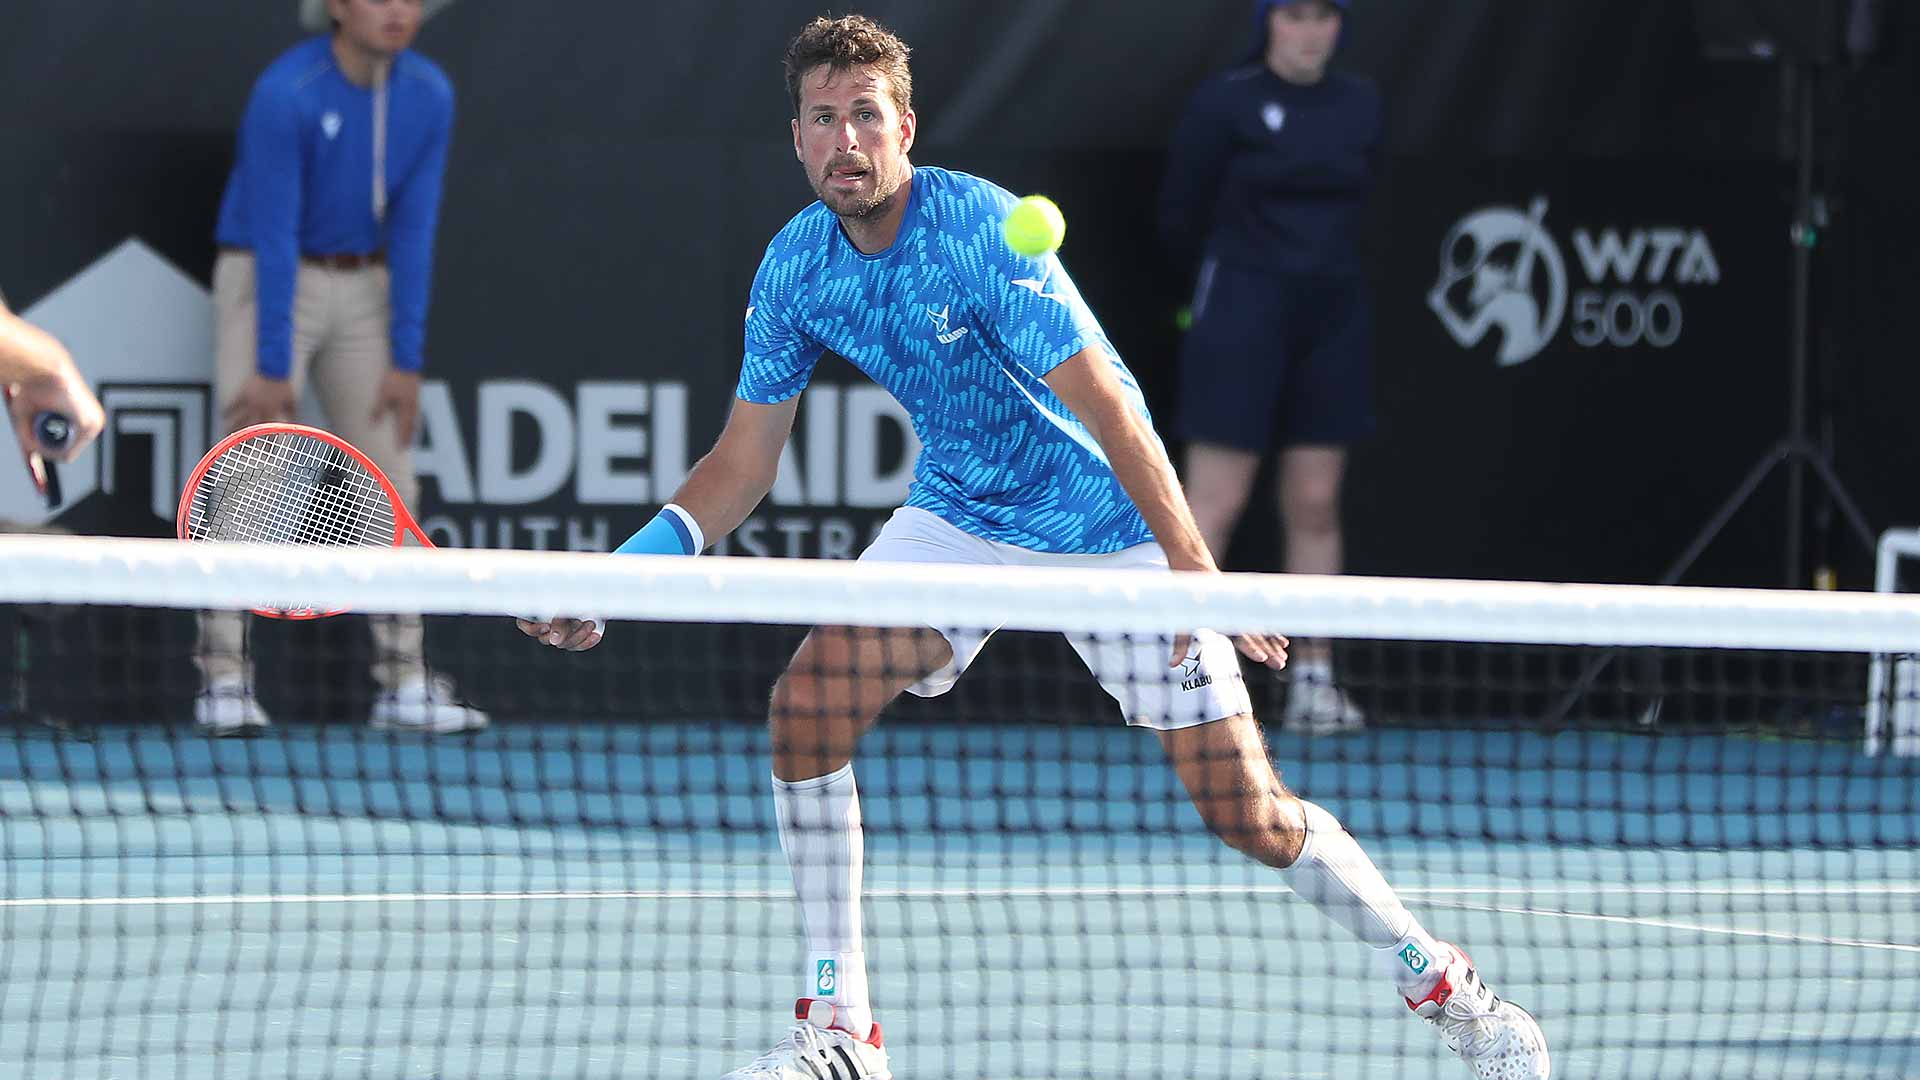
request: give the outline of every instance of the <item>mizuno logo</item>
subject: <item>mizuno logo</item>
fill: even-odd
[[[1038,296],[1058,302],[1064,305],[1071,304],[1067,297],[1054,293],[1045,292],[1045,282],[1037,279],[1017,279],[1012,281],[1010,285],[1028,289]]]
[[[950,305],[943,305],[937,308],[928,304],[927,315],[935,326],[937,339],[943,344],[951,344],[968,334],[968,328],[964,327],[949,329],[950,315]]]

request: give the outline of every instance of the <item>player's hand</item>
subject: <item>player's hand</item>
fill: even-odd
[[[53,370],[7,387],[8,414],[23,455],[45,457],[58,462],[70,462],[99,435],[104,425],[104,413],[100,404],[70,361],[66,361]],[[54,453],[41,446],[35,430],[35,417],[44,412],[56,413],[69,420],[71,433],[65,446]]]
[[[222,417],[229,431],[235,431],[261,423],[293,421],[296,410],[295,397],[292,385],[288,380],[270,378],[255,372],[242,386],[238,394],[223,410]]]
[[[548,645],[567,651],[585,651],[599,644],[604,634],[606,620],[602,618],[579,618],[556,617],[541,619],[516,618],[516,624],[522,632]]]
[[[1251,661],[1262,664],[1275,671],[1283,670],[1288,660],[1287,650],[1291,642],[1285,636],[1274,634],[1241,634],[1233,639],[1238,650]]]
[[[1242,634],[1232,638],[1239,652],[1253,662],[1262,664],[1276,671],[1283,670],[1287,661],[1287,651],[1290,641],[1285,636],[1274,634]],[[1180,634],[1175,639],[1173,650],[1169,660],[1169,668],[1179,667],[1190,656],[1191,634]]]
[[[394,418],[398,444],[403,447],[411,445],[418,418],[421,377],[419,373],[394,369],[385,374],[369,419],[375,426],[390,413]]]

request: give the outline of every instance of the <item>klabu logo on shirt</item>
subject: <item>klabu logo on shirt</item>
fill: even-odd
[[[927,315],[935,326],[937,339],[943,344],[950,344],[965,336],[970,331],[965,326],[949,329],[950,317],[950,305],[943,305],[937,308],[932,305],[927,305]]]
[[[1278,133],[1284,125],[1286,114],[1285,110],[1280,104],[1273,102],[1268,102],[1262,110],[1262,118],[1263,122],[1270,132]]]
[[[334,140],[342,128],[343,122],[341,115],[337,112],[330,111],[323,115],[321,122],[322,129],[327,139]]]

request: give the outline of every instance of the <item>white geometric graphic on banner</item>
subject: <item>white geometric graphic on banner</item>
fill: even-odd
[[[151,437],[157,458],[164,445],[167,460],[154,462],[154,479],[170,481],[172,490],[156,488],[152,499],[156,516],[171,521],[184,472],[177,464],[184,459],[189,467],[209,446],[214,314],[207,290],[137,239],[128,239],[21,313],[23,318],[60,338],[108,411],[108,431],[72,464],[61,467],[62,494],[68,507],[111,482],[113,470],[104,464],[126,435]],[[0,518],[24,525],[42,524],[52,516],[27,479],[24,467],[0,460]]]

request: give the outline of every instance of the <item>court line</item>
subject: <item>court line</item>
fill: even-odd
[[[1432,901],[1433,906],[1484,912],[1561,918],[1570,920],[1610,923],[1808,944],[1904,952],[1920,954],[1920,945],[1834,937],[1823,935],[1793,933],[1707,925],[1660,918],[1619,916],[1561,910],[1474,904],[1464,902]]]
[[[1920,883],[1831,883],[1818,885],[1655,886],[1651,887],[1557,885],[1544,887],[1440,887],[1398,889],[1403,896],[1435,906],[1492,913],[1559,918],[1807,944],[1920,954],[1920,945],[1721,926],[1647,916],[1621,916],[1547,908],[1475,903],[1444,898],[1453,895],[1576,893],[1583,895],[1807,896],[1920,893]],[[0,908],[95,908],[424,903],[553,902],[624,900],[659,901],[766,901],[791,900],[789,888],[707,890],[687,889],[575,891],[253,894],[127,897],[0,898]],[[1244,885],[897,887],[868,888],[868,899],[932,899],[1121,898],[1291,894],[1286,885]]]

